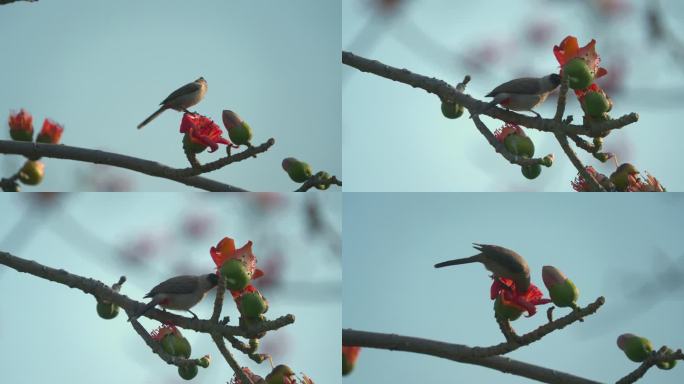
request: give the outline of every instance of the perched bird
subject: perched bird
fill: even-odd
[[[520,78],[509,81],[498,86],[485,96],[495,98],[485,107],[484,111],[489,110],[493,105],[499,104],[508,109],[518,111],[528,111],[532,112],[539,117],[542,117],[533,109],[544,102],[550,93],[558,87],[561,81],[561,77],[557,74],[551,74],[547,76],[539,78]]]
[[[187,109],[199,103],[203,98],[207,91],[207,82],[202,76],[193,82],[187,84],[176,90],[160,103],[161,107],[136,127],[140,130],[142,128],[167,109],[173,109],[177,111],[182,111],[189,112]]]
[[[135,314],[133,318],[137,318],[145,313],[150,309],[158,305],[166,309],[179,310],[185,310],[197,317],[190,309],[201,301],[207,294],[212,289],[218,284],[218,276],[214,273],[203,275],[184,275],[171,278],[157,285],[147,294],[143,297],[152,299],[142,310]]]
[[[474,248],[481,252],[479,254],[469,257],[447,261],[435,264],[435,268],[478,262],[483,263],[486,269],[493,273],[492,278],[496,278],[501,277],[513,280],[518,291],[522,293],[528,290],[530,283],[530,277],[528,264],[518,253],[506,248],[494,245],[478,244],[474,243]]]

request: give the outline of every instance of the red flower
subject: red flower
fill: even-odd
[[[263,272],[259,269],[256,268],[256,257],[252,251],[252,241],[248,241],[243,247],[236,249],[234,239],[225,236],[217,245],[216,247],[211,247],[210,252],[212,258],[218,268],[220,268],[227,259],[239,259],[245,264],[248,274],[250,274],[253,279],[263,276]]]
[[[590,192],[591,188],[585,179],[579,173],[576,177],[571,183],[573,189],[578,192]],[[586,166],[586,171],[596,179],[596,180],[600,185],[608,177],[598,172],[591,166]]]
[[[205,116],[197,114],[185,113],[181,121],[180,132],[186,134],[194,144],[206,147],[211,147],[210,152],[215,152],[218,148],[218,144],[231,145],[230,141],[225,138],[221,137],[222,132],[220,127],[210,119]]]
[[[61,125],[49,119],[45,119],[41,130],[37,137],[36,141],[41,143],[45,143],[58,144],[64,129]]]
[[[588,93],[592,91],[595,92],[600,93],[607,97],[605,93],[596,83],[592,83],[590,86],[585,89],[580,89],[574,90],[575,93],[577,97],[580,102],[583,102],[586,95]]]
[[[236,302],[237,302],[242,295],[246,293],[250,293],[257,292],[259,291],[251,284],[249,284],[241,291],[230,291],[233,298]]]
[[[160,341],[168,334],[174,334],[178,335],[179,333],[178,329],[173,325],[171,324],[165,324],[151,332],[151,338],[156,341]]]
[[[524,132],[521,127],[516,124],[506,122],[504,126],[498,129],[494,132],[495,138],[500,142],[504,142],[506,137],[512,134],[517,134],[522,136],[526,136]]]
[[[536,305],[543,305],[551,302],[551,300],[543,298],[542,292],[533,284],[530,285],[526,292],[518,292],[514,282],[509,279],[499,277],[498,279],[494,279],[490,294],[492,301],[499,297],[505,305],[512,306],[517,308],[523,311],[527,311],[530,317],[536,313]]]
[[[353,365],[357,359],[360,352],[361,347],[355,346],[342,346],[342,353],[346,359],[349,364]]]
[[[242,367],[242,370],[245,375],[254,383],[260,382],[263,381],[262,377],[253,373],[250,369],[246,367]],[[231,384],[243,384],[236,374],[235,373],[233,377],[229,383]]]
[[[31,114],[27,112],[22,108],[19,113],[14,114],[10,113],[9,119],[10,135],[13,140],[22,141],[31,141],[32,139],[33,131],[32,118]]]
[[[585,47],[580,48],[576,37],[572,36],[568,36],[561,42],[560,46],[554,46],[553,52],[561,67],[574,58],[578,57],[584,60],[588,67],[594,74],[595,79],[607,74],[607,70],[603,68],[599,67],[600,58],[595,49],[596,40],[592,39]]]

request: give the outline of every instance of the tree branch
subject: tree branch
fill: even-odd
[[[664,355],[668,347],[663,346],[644,361],[642,363],[639,367],[629,374],[617,381],[616,384],[630,384],[635,382],[642,377],[643,377],[648,370],[659,362],[671,360],[684,360],[684,354],[681,349],[677,350],[673,355]]]
[[[393,350],[425,354],[460,362],[488,367],[502,372],[524,377],[550,384],[600,384],[598,382],[551,369],[500,356],[493,356],[481,358],[466,357],[471,348],[467,346],[393,334],[386,334],[343,329],[343,345]]]
[[[212,333],[211,336],[217,346],[219,350],[235,373],[240,380],[241,383],[248,384],[254,384],[251,380],[245,373],[233,357],[229,350],[228,350],[222,337],[219,335]]]
[[[39,0],[0,0],[0,5],[10,4],[11,3],[23,1],[21,2],[36,2]]]
[[[371,73],[392,80],[403,83],[436,95],[442,100],[452,100],[470,110],[471,114],[478,113],[487,107],[487,103],[460,92],[442,80],[413,73],[407,69],[401,69],[389,66],[378,61],[366,59],[350,52],[342,51],[342,62],[361,71]],[[621,128],[638,120],[638,114],[632,112],[617,119],[593,124],[583,125],[566,124],[550,119],[542,119],[527,116],[509,111],[497,107],[493,107],[484,112],[488,116],[508,122],[547,132],[553,132],[558,129],[567,134],[579,134],[593,137],[604,136],[609,131]]]
[[[189,168],[185,169],[177,169],[152,161],[105,151],[62,145],[13,141],[9,140],[0,140],[0,153],[22,155],[29,157],[46,157],[73,160],[98,164],[104,164],[127,169],[152,176],[168,179],[187,185],[213,192],[236,192],[245,190],[237,187],[194,175],[206,171],[218,169],[216,162],[210,163],[198,169]],[[235,158],[248,157],[252,154],[240,156],[251,149],[249,149],[239,154],[235,154]],[[226,165],[237,160],[224,160]],[[255,150],[263,147],[259,145]]]
[[[295,192],[305,192],[314,187],[318,185],[321,185],[327,188],[328,186],[333,185],[342,186],[342,181],[339,180],[334,176],[328,178],[324,178],[318,173],[313,175],[300,186]]]
[[[138,302],[113,290],[108,286],[97,280],[72,274],[62,269],[54,269],[33,261],[14,256],[9,253],[0,251],[0,263],[16,270],[77,289],[94,296],[101,301],[107,301],[115,304],[126,312],[138,313],[145,307],[145,303]],[[261,333],[278,329],[295,322],[294,315],[289,314],[273,320],[267,320],[246,328],[221,324],[206,320],[195,318],[190,318],[159,310],[153,308],[146,312],[143,316],[165,323],[170,323],[182,328],[204,333],[215,333],[224,336],[238,336],[246,338],[252,338]]]

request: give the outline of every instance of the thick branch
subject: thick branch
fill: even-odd
[[[104,164],[127,169],[152,176],[168,179],[187,185],[213,192],[230,192],[245,191],[240,188],[198,176],[193,175],[218,169],[233,162],[238,161],[250,156],[257,151],[265,151],[275,141],[270,141],[257,147],[249,148],[243,152],[205,165],[197,169],[190,168],[182,169],[177,169],[152,161],[105,151],[62,145],[13,141],[9,140],[0,140],[0,153],[22,155],[30,158],[41,157],[46,157],[73,160],[98,164]]]
[[[523,362],[500,356],[495,356],[480,358],[466,357],[471,348],[467,346],[393,334],[376,333],[343,329],[343,345],[403,351],[425,354],[465,363],[483,366],[507,373],[528,378],[542,382],[556,384],[600,384],[597,382],[570,374]]]
[[[392,67],[377,61],[368,59],[343,51],[342,56],[342,62],[361,71],[370,73],[415,87],[436,95],[442,100],[452,100],[470,110],[471,114],[478,113],[487,107],[487,103],[476,99],[466,94],[459,92],[447,83],[441,80],[413,73],[409,70]],[[594,124],[582,125],[565,124],[551,119],[541,119],[507,111],[497,107],[492,107],[483,113],[491,117],[542,131],[551,132],[559,130],[567,134],[580,134],[594,137],[599,136],[604,136],[608,131],[621,128],[638,120],[638,114],[632,113],[613,120]]]
[[[12,268],[20,272],[28,273],[32,275],[77,289],[94,296],[101,301],[107,301],[115,304],[128,313],[138,313],[145,307],[145,303],[138,302],[113,290],[108,286],[97,280],[72,274],[62,269],[56,269],[45,266],[34,261],[23,259],[4,252],[0,251],[0,263]],[[294,315],[289,314],[273,320],[261,322],[245,329],[241,327],[218,324],[212,321],[185,317],[151,308],[143,316],[165,323],[170,323],[182,328],[189,329],[204,333],[215,333],[225,336],[238,336],[248,338],[252,338],[261,333],[278,329],[295,322]]]

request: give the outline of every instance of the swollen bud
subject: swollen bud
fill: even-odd
[[[441,104],[441,109],[443,116],[450,119],[454,119],[458,118],[463,115],[464,111],[464,106],[451,102],[444,102],[444,100]]]
[[[251,279],[248,273],[245,265],[241,260],[235,259],[229,259],[224,262],[221,268],[221,275],[225,280],[226,289],[227,288],[232,291],[239,291],[244,289],[249,283]]]
[[[549,291],[550,297],[554,304],[559,307],[576,307],[576,302],[580,293],[573,282],[569,279],[558,269],[552,266],[544,266],[542,270],[542,277],[545,285]]]
[[[586,111],[591,117],[596,118],[602,117],[604,113],[609,110],[610,106],[609,102],[605,95],[598,92],[590,91],[584,96],[583,103]]]
[[[208,147],[204,145],[196,142],[192,140],[189,133],[186,133],[183,137],[183,147],[186,151],[190,151],[192,153],[197,154],[202,152]]]
[[[657,367],[664,370],[669,370],[673,368],[676,364],[677,362],[676,358],[671,360],[666,360],[656,363]],[[675,352],[671,349],[667,348],[664,353],[665,356],[671,355]]]
[[[204,368],[208,368],[210,364],[211,360],[210,354],[209,356],[208,354],[199,359],[199,365],[203,367]]]
[[[653,349],[651,343],[648,339],[634,335],[635,334],[628,333],[618,336],[617,343],[618,347],[625,352],[626,356],[631,360],[635,362],[643,362],[652,353]]]
[[[284,384],[294,382],[296,382],[296,377],[294,372],[291,368],[286,365],[281,365],[276,366],[266,377],[265,380],[267,384]]]
[[[44,164],[39,161],[27,161],[20,170],[19,173],[19,180],[23,183],[27,185],[35,185],[39,184],[42,180],[44,176]]]
[[[181,378],[185,379],[186,380],[190,380],[194,378],[197,374],[198,373],[198,369],[196,365],[192,365],[190,366],[183,366],[178,368],[178,372]]]
[[[530,179],[534,179],[540,175],[542,170],[541,165],[539,164],[532,164],[534,165],[529,165],[521,166],[521,170],[523,175],[527,178]]]
[[[96,309],[99,316],[104,319],[113,319],[118,315],[119,311],[119,307],[113,303],[101,301],[98,301]]]
[[[303,183],[312,176],[312,171],[310,166],[306,162],[300,161],[292,157],[288,157],[290,158],[285,158],[282,162],[282,166],[292,180],[298,183]]]
[[[624,163],[619,166],[616,171],[611,174],[610,180],[615,186],[618,191],[625,191],[629,185],[629,177],[640,173],[632,164],[628,163]]]
[[[529,137],[522,134],[512,133],[505,137],[504,143],[508,151],[515,155],[528,158],[532,158],[535,150],[534,145],[532,141]]]
[[[496,299],[494,303],[494,309],[496,318],[511,321],[517,320],[521,316],[523,312],[520,308],[504,303],[503,299],[499,295]]]
[[[321,180],[329,180],[330,178],[330,174],[324,171],[320,171],[315,175]],[[330,186],[330,184],[319,184],[315,186],[316,189],[323,190],[327,190]]]
[[[235,144],[240,145],[245,145],[249,143],[252,137],[252,131],[250,126],[246,123],[235,113],[229,110],[224,110],[222,115],[223,122],[228,132],[230,140]]]
[[[254,292],[244,293],[240,298],[240,312],[245,316],[250,318],[254,318],[258,317],[264,313],[268,311],[268,302],[259,291]]]
[[[547,167],[551,167],[553,164],[554,159],[554,155],[553,154],[549,154],[542,159],[543,165]]]
[[[573,89],[585,89],[593,82],[594,76],[592,72],[584,60],[580,58],[574,58],[563,66],[563,72],[567,75],[569,83],[569,87]]]

